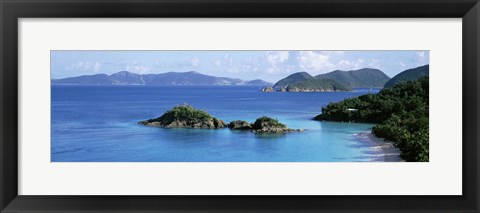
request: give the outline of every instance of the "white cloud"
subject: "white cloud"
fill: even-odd
[[[283,76],[294,72],[305,71],[310,72],[313,74],[318,73],[318,71],[330,71],[336,66],[329,61],[330,54],[344,54],[340,52],[303,51],[299,52],[296,51],[293,53],[289,51],[266,51],[263,55],[256,57],[250,57],[245,59],[233,60],[230,54],[225,54],[220,58],[210,60],[212,66],[216,67],[217,72],[225,72],[237,74],[240,73],[252,73],[252,75]],[[363,60],[350,62],[348,66],[343,66],[346,68],[356,68],[361,63],[363,63]]]
[[[369,68],[375,68],[380,69],[381,65],[380,64],[380,60],[376,58],[372,58],[369,64],[368,65]]]
[[[417,51],[416,53],[418,58],[425,58],[425,51]]]
[[[144,74],[149,73],[152,69],[151,67],[142,65],[139,61],[135,60],[133,61],[133,65],[127,65],[125,68],[126,71],[128,71],[139,74]]]
[[[224,63],[222,64],[231,65],[234,63],[233,58],[231,58],[229,54],[225,54],[224,57]]]
[[[355,61],[342,60],[337,63],[335,67],[335,69],[340,70],[356,70],[362,68],[363,68],[364,59],[359,59]]]
[[[96,72],[100,71],[101,65],[99,62],[95,62],[94,66],[93,67],[95,68],[93,68],[95,72]]]
[[[98,72],[100,68],[101,65],[100,62],[99,62],[80,61],[77,62],[66,66],[65,65],[65,70],[70,71],[93,71]]]
[[[228,53],[224,54],[221,58],[213,59],[211,60],[211,64],[216,67],[218,67],[219,72],[226,72],[234,74],[243,73],[251,73],[258,76],[258,72],[262,72],[265,74],[271,74],[288,73],[292,70],[290,65],[288,65],[289,53],[288,51],[266,51],[263,56],[255,57],[251,57],[240,59],[235,60]]]
[[[227,53],[225,54],[224,54],[222,58],[216,59],[212,59],[211,62],[214,66],[221,68],[222,71],[225,71],[231,73],[238,73],[247,71],[249,70],[246,70],[243,63],[234,61],[234,59]]]
[[[221,64],[223,65],[227,72],[235,74],[238,73],[240,73],[242,70],[239,69],[237,65],[235,65],[235,63],[232,57],[228,54],[224,54],[223,60],[222,60]]]
[[[239,73],[241,72],[246,73],[251,72],[256,72],[260,71],[261,64],[259,59],[257,58],[251,58],[251,57],[239,62],[238,64],[230,66],[227,70],[228,72],[233,73]]]
[[[252,58],[248,58],[244,63],[242,63],[241,69],[246,71],[257,72],[261,69],[260,68],[261,65],[258,60]]]
[[[405,69],[406,67],[406,66],[404,62],[401,62],[399,63],[402,69]]]
[[[163,60],[161,59],[157,60],[153,63],[153,67],[156,69],[164,70],[165,69],[171,69],[178,70],[189,69],[199,67],[201,63],[200,59],[194,56],[193,57],[180,59],[169,61],[171,60]]]
[[[298,56],[297,59],[299,68],[300,68],[308,72],[309,71],[325,71],[332,68],[333,66],[334,65],[329,62],[330,55],[327,53],[315,51],[300,51]]]
[[[129,71],[134,73],[141,74],[149,73],[151,71],[151,67],[149,67],[141,65],[135,64],[137,65],[127,65],[125,68],[126,71]]]
[[[156,60],[153,64],[153,66],[160,68],[168,67],[167,66],[167,65],[164,61],[160,60]]]
[[[219,59],[215,59],[211,60],[212,64],[219,67],[220,66],[226,66],[228,67],[233,66],[234,62],[233,58],[231,58],[229,54],[224,54],[224,56],[223,57]]]
[[[286,73],[290,72],[289,67],[287,63],[289,58],[289,51],[267,51],[264,57],[264,61],[263,65],[266,72],[270,74],[279,73]]]
[[[193,57],[190,59],[190,63],[192,67],[196,67],[199,66],[200,61],[197,57]]]
[[[426,51],[417,51],[416,53],[416,57],[417,65],[421,65],[425,64],[428,60],[428,53],[427,55]]]
[[[287,59],[288,61],[289,56],[289,52],[287,51],[267,51],[266,54],[266,60],[271,64],[277,64],[284,63]]]
[[[215,59],[211,61],[214,66],[218,66],[217,67],[222,65],[221,61],[217,59]]]
[[[284,73],[288,73],[292,72],[291,66],[287,65],[281,66],[275,65],[277,66],[270,66],[265,68],[265,71],[269,74],[275,74]]]

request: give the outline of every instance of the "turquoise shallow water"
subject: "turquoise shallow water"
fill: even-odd
[[[331,102],[339,101],[349,97],[354,97],[370,92],[368,89],[358,89],[352,92],[320,93],[267,93],[259,92],[260,87],[235,87],[229,86],[203,87],[181,86],[162,87],[127,86],[52,86],[51,157],[52,162],[343,162],[372,161],[373,154],[370,144],[358,138],[354,134],[371,131],[372,124],[360,124],[312,121],[313,117],[321,112],[321,107]],[[140,126],[137,121],[158,117],[173,106],[188,103],[196,108],[205,110],[214,116],[227,122],[238,119],[246,120],[251,122],[264,115],[278,119],[292,128],[303,128],[306,132],[292,133],[281,135],[264,135],[226,129],[213,130],[193,129],[171,129]]]

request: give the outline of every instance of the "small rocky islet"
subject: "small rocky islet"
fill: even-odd
[[[204,111],[198,110],[188,105],[183,105],[181,106],[176,106],[170,110],[166,112],[161,116],[157,118],[138,122],[138,123],[146,126],[150,126],[172,128],[195,128],[210,129],[225,128],[226,124],[222,121],[212,116],[208,113]]]
[[[232,130],[239,130],[250,131],[254,133],[263,133],[282,134],[290,132],[300,132],[304,129],[290,129],[285,124],[281,123],[276,119],[270,118],[266,116],[257,119],[253,124],[246,121],[239,120],[231,121],[228,125],[223,121],[210,115],[210,114],[204,111],[196,109],[194,107],[187,105],[183,105],[181,106],[177,106],[166,112],[161,116],[157,118],[138,122],[138,124],[155,127],[176,128],[189,128],[212,129],[229,128]]]
[[[240,120],[233,121],[229,123],[228,127],[233,130],[249,130],[255,133],[270,133],[279,134],[291,132],[301,132],[305,130],[301,129],[292,129],[288,128],[285,124],[281,123],[276,119],[270,118],[266,116],[265,116],[258,118],[254,123],[250,123],[246,121]]]

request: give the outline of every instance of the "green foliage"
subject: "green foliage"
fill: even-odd
[[[312,85],[302,85],[300,83],[311,84],[317,80],[329,79],[337,82],[339,82],[335,84],[342,84],[338,90],[350,90],[343,88],[374,87],[383,87],[386,82],[390,79],[388,76],[378,69],[373,69],[365,68],[357,70],[349,71],[333,71],[329,73],[318,75],[314,77],[309,74],[305,72],[300,72],[292,74],[281,80],[277,82],[274,86],[275,89],[280,89],[295,85],[297,87],[304,87],[304,89],[312,88]],[[318,85],[313,85],[313,88],[318,88]],[[327,86],[326,88],[332,88]]]
[[[351,71],[341,71],[337,70],[325,74],[321,74],[316,76],[317,79],[331,79],[345,84],[350,86],[354,88],[364,88],[379,87],[383,87],[384,85],[390,78],[385,74],[381,71],[377,69],[364,68],[364,69],[355,70]]]
[[[317,79],[314,78],[303,81],[303,82],[290,85],[287,87],[287,91],[298,90],[312,90],[331,91],[351,91],[352,89],[351,87],[343,83],[330,79]]]
[[[253,123],[252,128],[253,129],[272,128],[287,128],[287,126],[285,124],[281,123],[276,119],[271,118],[266,116],[264,116],[259,118]]]
[[[305,72],[299,72],[290,75],[284,78],[277,82],[274,86],[275,89],[285,88],[289,85],[299,83],[304,81],[308,79],[312,79],[314,77],[309,74]]]
[[[377,94],[369,94],[360,96],[356,98],[346,99],[337,103],[331,103],[322,109],[322,113],[313,119],[318,120],[339,121],[346,122],[354,122],[377,123],[377,125],[372,129],[372,133],[377,136],[395,142],[395,144],[402,152],[401,156],[407,161],[429,161],[429,155],[429,80],[427,76],[414,81],[405,82],[398,84],[392,88],[384,89]]]
[[[428,76],[429,74],[429,65],[425,65],[412,69],[406,70],[398,74],[391,79],[387,82],[385,83],[384,88],[390,88],[398,84],[403,82],[412,81],[420,78],[424,76]]]
[[[385,138],[387,140],[394,141],[396,146],[400,148],[402,157],[407,161],[429,161],[429,134],[428,111],[426,113],[422,110],[418,110],[410,113],[403,112],[403,114],[399,115],[394,114],[382,124],[377,125],[372,129],[372,133],[379,137]]]
[[[161,122],[163,124],[169,124],[177,120],[184,120],[194,122],[206,122],[212,120],[212,119],[216,120],[211,115],[204,111],[198,110],[188,105],[182,105],[180,106],[176,106],[167,112],[157,119],[149,120],[150,122],[155,121]]]

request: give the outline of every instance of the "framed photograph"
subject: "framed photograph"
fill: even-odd
[[[259,1],[202,0],[196,1],[121,1],[57,0],[16,1],[4,0],[0,3],[1,23],[0,198],[0,212],[211,212],[270,212],[274,211],[313,212],[480,212],[478,179],[479,169],[478,113],[479,103],[479,32],[480,6],[477,0],[356,1],[338,0],[293,1],[289,0]]]

